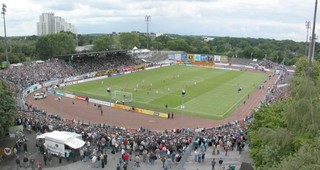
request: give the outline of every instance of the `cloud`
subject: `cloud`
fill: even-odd
[[[31,35],[36,34],[36,24],[42,12],[54,12],[56,16],[60,16],[76,26],[79,33],[109,33],[113,31],[146,31],[146,24],[144,20],[145,15],[151,15],[150,31],[157,32],[185,34],[191,34],[219,36],[253,37],[283,39],[290,39],[298,41],[305,41],[306,31],[304,25],[305,21],[312,21],[314,6],[314,1],[296,0],[270,0],[266,1],[248,0],[142,0],[54,0],[19,0],[19,2],[10,0],[3,0],[7,7],[6,17],[7,23],[8,36],[19,35]]]

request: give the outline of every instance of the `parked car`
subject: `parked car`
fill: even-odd
[[[46,98],[48,96],[43,92],[38,92],[40,93],[35,93],[33,97],[34,97],[35,100],[40,99]]]

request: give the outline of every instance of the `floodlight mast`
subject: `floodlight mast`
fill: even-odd
[[[4,38],[5,42],[5,52],[7,68],[9,65],[9,61],[8,54],[7,45],[8,47],[7,43],[7,39],[6,28],[5,15],[7,6],[5,5],[7,4],[2,4],[2,10],[1,14],[3,15],[4,29],[4,34],[5,38],[4,36],[5,40]]]
[[[145,20],[147,24],[147,49],[149,49],[149,22],[151,22],[151,16],[150,15],[146,15],[145,18]]]
[[[310,21],[306,21],[305,24],[307,31],[306,40],[305,55],[308,56],[308,47],[309,33],[309,29],[311,29],[311,22]]]

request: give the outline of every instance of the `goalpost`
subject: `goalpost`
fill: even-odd
[[[117,101],[117,100],[121,102],[132,102],[133,96],[134,95],[130,92],[121,91],[115,90],[113,94],[113,99]]]

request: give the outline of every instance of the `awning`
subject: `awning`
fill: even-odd
[[[85,142],[77,138],[74,138],[70,140],[65,143],[65,144],[74,149],[77,149],[82,147],[83,145],[84,147]]]
[[[45,135],[43,134],[39,135],[38,136],[37,134],[36,139],[44,139],[45,137]]]

